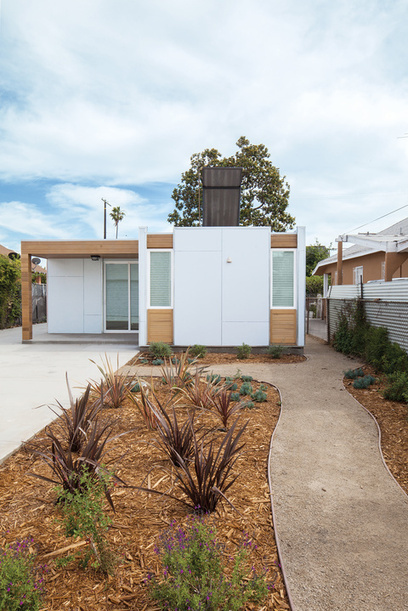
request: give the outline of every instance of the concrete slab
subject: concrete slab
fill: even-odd
[[[67,371],[71,387],[78,395],[88,379],[99,379],[99,373],[95,365],[90,362],[90,359],[100,363],[105,353],[115,365],[118,354],[121,366],[137,353],[137,348],[132,345],[96,343],[79,344],[72,342],[65,344],[38,343],[28,344],[21,344],[21,328],[0,330],[0,462],[20,446],[21,442],[30,438],[53,419],[53,414],[45,405],[54,404],[57,398],[64,406],[68,403],[65,375]]]

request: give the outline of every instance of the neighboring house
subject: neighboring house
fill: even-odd
[[[0,244],[0,255],[2,255],[11,259],[20,259],[20,254],[15,252],[15,251],[9,249]],[[36,272],[40,274],[46,274],[47,270],[40,266],[32,262],[31,264],[32,270],[32,272]]]
[[[337,237],[338,247],[338,253],[319,262],[314,270],[313,275],[324,275],[324,296],[328,295],[328,278],[331,277],[331,285],[348,285],[364,283],[376,280],[389,281],[398,278],[408,278],[408,217],[401,221],[377,233],[367,233],[352,235],[344,235]],[[344,251],[342,247],[346,241],[355,244]]]
[[[147,228],[139,229],[139,240],[63,241],[25,241],[21,246],[23,313],[23,341],[32,339],[31,300],[31,257],[40,257],[48,260],[48,333],[139,333],[139,345],[143,346],[154,341],[162,341],[178,346],[201,344],[209,346],[238,346],[244,342],[252,346],[267,346],[273,342],[303,349],[305,333],[305,230],[300,226],[295,233],[272,233],[269,227],[175,227],[172,234],[147,234]]]

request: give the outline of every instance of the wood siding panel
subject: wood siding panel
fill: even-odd
[[[296,310],[276,309],[270,310],[270,344],[286,344],[295,345],[297,337],[297,314]]]
[[[289,234],[284,233],[280,234],[271,234],[271,248],[297,248],[297,234]]]
[[[159,341],[171,344],[173,343],[173,309],[149,309],[147,312],[147,343],[149,344],[153,342],[159,342]]]
[[[32,340],[32,282],[31,259],[30,255],[22,254],[21,259],[21,278],[22,300],[22,340]]]
[[[160,248],[173,249],[173,234],[147,234],[147,248],[155,249]]]
[[[138,240],[97,240],[79,241],[25,241],[21,242],[21,253],[29,255],[44,258],[85,258],[93,255],[97,255],[108,258],[128,258],[133,259],[138,257]]]

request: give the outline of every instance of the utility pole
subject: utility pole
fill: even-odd
[[[111,208],[111,206],[107,201],[106,199],[102,198],[101,199],[104,203],[104,234],[103,239],[106,239],[106,205],[109,205]]]

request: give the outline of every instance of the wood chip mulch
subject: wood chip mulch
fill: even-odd
[[[43,611],[77,611],[128,610],[149,611],[159,608],[150,598],[146,578],[149,571],[161,576],[160,560],[154,550],[159,535],[173,521],[183,525],[189,518],[189,511],[184,505],[168,497],[128,488],[115,488],[112,492],[116,513],[109,512],[114,520],[107,537],[118,559],[114,576],[106,577],[90,568],[81,569],[74,560],[61,569],[56,560],[87,546],[87,542],[66,537],[62,525],[58,520],[59,510],[55,504],[56,494],[51,485],[29,475],[30,471],[50,476],[50,471],[38,457],[27,449],[22,449],[8,459],[0,468],[0,548],[23,538],[33,538],[39,564],[47,564],[48,572],[44,575],[46,592]],[[249,605],[247,609],[282,610],[290,609],[279,565],[271,513],[270,495],[267,480],[267,461],[271,436],[279,416],[280,407],[278,392],[271,386],[267,386],[267,402],[255,404],[256,408],[242,410],[240,418],[241,425],[248,420],[248,425],[242,439],[247,444],[233,471],[241,475],[227,493],[236,510],[222,500],[213,516],[219,539],[226,544],[226,553],[229,557],[242,542],[244,533],[248,533],[257,549],[252,551],[251,560],[258,572],[267,569],[267,581],[271,587],[267,600],[261,605]],[[136,408],[127,400],[120,409],[104,409],[104,417],[117,420],[114,433],[133,430],[111,444],[111,456],[118,460],[116,472],[125,482],[134,486],[143,486],[181,496],[174,482],[175,469],[154,443],[156,434],[148,429]],[[213,415],[199,410],[196,415],[196,424],[211,428],[217,423]],[[42,430],[34,440],[38,447],[49,450],[49,445]],[[187,409],[181,405],[176,408],[179,413]],[[254,391],[259,387],[259,383],[253,383]],[[128,453],[119,461],[124,451]]]
[[[376,377],[377,382],[368,389],[354,389],[352,380],[344,379],[345,388],[376,418],[381,430],[381,448],[386,463],[391,472],[403,490],[408,494],[408,404],[386,400],[381,394],[385,387],[385,375],[379,375],[368,365],[363,368],[365,374],[369,374]]]
[[[197,360],[197,366],[209,366],[221,364],[236,364],[238,369],[241,366],[248,364],[262,363],[285,364],[302,362],[307,358],[302,355],[288,354],[282,354],[280,358],[272,359],[268,354],[251,354],[247,359],[238,359],[236,355],[237,354],[209,352],[204,357]],[[129,366],[151,366],[152,357],[149,353],[144,352],[138,354],[129,361],[126,365]],[[147,360],[149,363],[142,363],[141,360]]]

